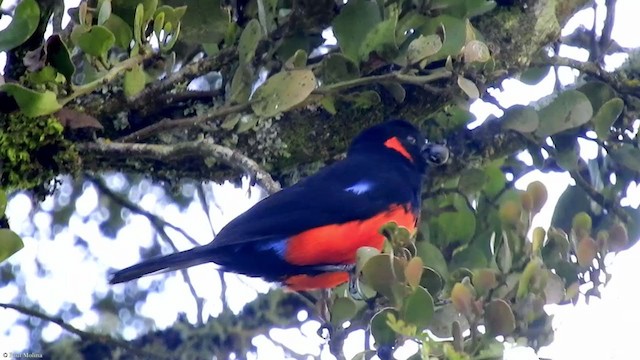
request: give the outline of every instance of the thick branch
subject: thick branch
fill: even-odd
[[[117,143],[107,142],[85,143],[77,145],[80,152],[84,152],[99,156],[119,158],[137,157],[163,161],[168,163],[185,157],[196,156],[203,158],[211,158],[225,163],[233,167],[238,168],[254,177],[263,188],[270,193],[274,193],[280,190],[280,185],[272,178],[270,174],[254,161],[239,152],[226,147],[203,140],[169,145],[143,144],[137,143]]]

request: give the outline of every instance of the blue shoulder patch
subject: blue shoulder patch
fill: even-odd
[[[284,257],[286,252],[287,239],[282,239],[284,240],[278,240],[265,242],[264,244],[257,244],[256,246],[259,250],[266,251],[271,251],[278,255],[280,257]]]
[[[346,191],[351,192],[357,195],[361,195],[370,191],[373,189],[373,183],[370,182],[366,180],[362,180],[349,187],[344,189]]]

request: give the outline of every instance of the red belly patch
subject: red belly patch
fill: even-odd
[[[328,272],[330,273],[325,273],[314,276],[306,275],[298,275],[287,278],[284,282],[287,287],[292,290],[299,291],[332,288],[348,281],[350,275],[346,272]]]
[[[380,213],[369,219],[353,221],[341,224],[328,225],[311,229],[290,238],[285,255],[285,260],[289,263],[295,265],[342,264],[354,264],[357,249],[364,246],[368,246],[382,249],[385,237],[379,233],[380,227],[389,222],[394,221],[400,226],[406,227],[412,232],[415,228],[417,218],[405,206],[394,205],[386,211]],[[318,276],[310,277],[306,278],[317,278]],[[344,278],[343,283],[348,278]]]

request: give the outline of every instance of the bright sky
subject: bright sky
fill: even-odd
[[[50,229],[52,218],[48,213],[35,211],[26,195],[15,195],[8,207],[12,228],[23,236],[25,248],[10,259],[11,263],[20,265],[17,281],[26,284],[26,295],[37,302],[44,312],[55,314],[64,306],[75,304],[83,315],[68,321],[78,328],[95,327],[113,330],[118,322],[105,322],[92,308],[92,294],[106,294],[109,288],[105,272],[109,267],[123,268],[139,261],[139,246],[150,246],[154,238],[147,219],[139,215],[127,215],[126,224],[113,240],[102,236],[96,221],[105,216],[106,210],[98,202],[98,194],[92,186],[85,186],[84,194],[76,201],[77,212],[72,215],[69,227]],[[576,306],[549,306],[546,311],[555,314],[555,342],[541,351],[541,356],[558,359],[626,360],[637,353],[635,329],[640,320],[635,302],[640,292],[635,284],[640,248],[637,246],[609,260],[613,280],[602,292],[602,300],[593,299],[588,306],[582,301]],[[204,245],[212,236],[208,220],[197,200],[182,213],[175,205],[165,203],[163,189],[144,181],[129,191],[136,203],[181,227]],[[157,327],[162,328],[172,325],[179,311],[186,312],[189,321],[196,321],[196,306],[181,275],[167,278],[163,293],[151,293],[144,304],[138,307],[139,315],[154,319]],[[217,230],[259,200],[260,192],[254,189],[247,197],[247,183],[240,190],[227,183],[223,185],[211,185],[216,201],[225,211],[212,207],[211,217]],[[320,345],[324,343],[315,333],[321,324],[308,320],[300,329],[272,330],[269,334],[272,340],[285,344],[292,350],[327,359],[333,359],[326,349],[320,354]],[[222,309],[219,278],[215,273],[213,265],[204,265],[188,270],[198,295],[206,299],[204,316],[217,315]],[[618,0],[613,38],[623,47],[639,47],[640,41],[636,30],[640,2],[633,0]],[[554,79],[551,75],[537,86],[527,86],[515,80],[504,81],[504,91],[494,94],[504,106],[529,103],[549,94],[553,87]],[[238,311],[259,292],[265,292],[271,286],[259,280],[227,274],[228,287],[227,298],[232,309]],[[535,173],[528,175],[517,184],[521,189],[534,180],[541,180],[549,187],[550,199],[535,225],[548,226],[555,202],[570,181],[568,175]],[[14,352],[27,349],[29,335],[25,326],[13,325],[0,334],[0,352]],[[259,336],[253,340],[258,349],[257,359],[272,359],[285,358],[282,350],[265,336]],[[590,27],[593,21],[593,10],[584,10],[568,24],[565,33],[569,33],[580,24]],[[347,342],[346,355],[349,359],[362,348],[364,332],[355,332]],[[471,109],[482,122],[489,114],[500,115],[500,111],[492,105],[476,102]],[[0,302],[18,302],[18,287],[11,285],[0,288]],[[530,349],[519,348],[508,352],[508,360],[527,360],[536,358]],[[23,316],[12,310],[0,310],[0,324],[13,324]],[[64,332],[56,325],[48,324],[43,334],[44,341],[53,341]],[[564,48],[561,55],[584,60],[587,52]],[[180,249],[188,249],[192,245],[175,232],[168,231]],[[560,72],[562,84],[572,84],[575,74],[572,70],[564,69]],[[60,202],[68,201],[72,186],[67,181],[61,189]],[[110,186],[118,188],[126,185],[122,176],[114,175],[109,178]],[[609,68],[617,67],[624,59],[624,54],[607,58]],[[416,345],[397,351],[396,356],[400,359],[407,358]],[[77,237],[87,240],[89,251],[73,246]],[[124,337],[128,339],[137,336],[137,329],[131,327],[124,330]],[[46,276],[37,275],[36,257],[48,272]],[[150,285],[152,278],[143,278],[138,282],[142,291]],[[42,204],[44,211],[53,208],[53,200],[49,199]],[[595,150],[585,147],[583,156],[592,157]],[[0,19],[0,29],[7,25],[8,17]],[[122,294],[124,287],[115,286],[113,290]],[[306,314],[300,313],[299,320],[306,320]],[[0,61],[4,62],[4,54],[0,54]],[[195,191],[186,187],[185,192]]]

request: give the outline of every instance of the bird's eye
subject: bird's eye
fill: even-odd
[[[413,144],[412,145],[416,143],[416,139],[415,137],[410,135],[410,136],[407,137],[407,140],[409,144]]]

